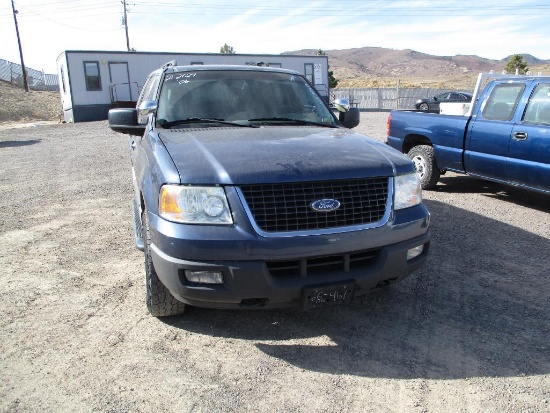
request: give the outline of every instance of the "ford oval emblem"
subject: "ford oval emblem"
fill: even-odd
[[[322,200],[317,200],[312,202],[310,205],[313,210],[320,212],[330,212],[334,211],[339,208],[341,204],[338,200],[334,199],[320,199]]]

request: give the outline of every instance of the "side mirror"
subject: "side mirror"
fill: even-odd
[[[348,112],[350,109],[350,103],[348,99],[342,98],[338,98],[340,99],[336,99],[334,103],[336,109],[340,112]]]
[[[108,122],[109,126],[112,130],[120,133],[132,135],[137,136],[143,135],[145,129],[145,125],[138,124],[137,117],[137,110],[133,108],[119,108],[109,110],[108,117]]]
[[[339,115],[339,119],[341,124],[345,127],[350,129],[355,127],[359,125],[360,121],[360,112],[358,108],[350,108],[349,111],[345,112],[340,112]]]
[[[143,102],[142,102],[139,107],[139,115],[144,117],[152,113],[156,113],[156,112],[158,108],[158,104],[156,101],[152,100],[147,100]]]

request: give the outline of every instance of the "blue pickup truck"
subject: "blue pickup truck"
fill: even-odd
[[[481,74],[469,112],[465,115],[449,115],[397,110],[391,112],[388,118],[388,145],[408,155],[414,161],[423,189],[435,188],[441,175],[447,171],[463,173],[480,178],[550,194],[550,77],[538,76],[496,76],[482,88]]]
[[[295,306],[310,308],[349,303],[355,297],[405,278],[423,264],[428,254],[430,241],[430,214],[422,202],[420,183],[413,164],[407,157],[379,142],[349,130],[359,124],[359,111],[344,100],[334,103],[340,113],[337,118],[301,73],[282,69],[251,66],[180,66],[171,62],[149,75],[135,109],[114,109],[109,112],[109,125],[115,131],[131,135],[131,152],[134,198],[132,203],[136,247],[144,252],[147,308],[154,317],[180,314],[187,305],[216,308],[269,308]]]

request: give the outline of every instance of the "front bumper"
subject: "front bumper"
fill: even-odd
[[[296,306],[301,305],[303,288],[335,283],[352,282],[355,286],[355,296],[366,294],[371,289],[401,280],[422,266],[428,254],[430,238],[429,225],[429,213],[422,204],[404,211],[399,211],[390,223],[378,228],[333,234],[274,238],[263,238],[246,225],[226,227],[187,225],[170,223],[149,212],[152,239],[151,254],[156,272],[162,282],[178,300],[194,306],[216,308],[245,308],[257,306],[268,308]],[[185,270],[204,271],[220,271],[225,283],[218,285],[190,283],[185,276]],[[407,250],[424,244],[424,251],[415,258],[407,260]],[[300,268],[289,272],[273,270],[286,266]],[[355,265],[356,259],[367,256],[359,264]]]

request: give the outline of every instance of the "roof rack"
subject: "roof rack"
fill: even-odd
[[[163,70],[169,67],[177,66],[177,61],[175,60],[171,60],[173,61],[170,61],[165,64],[161,67]]]

